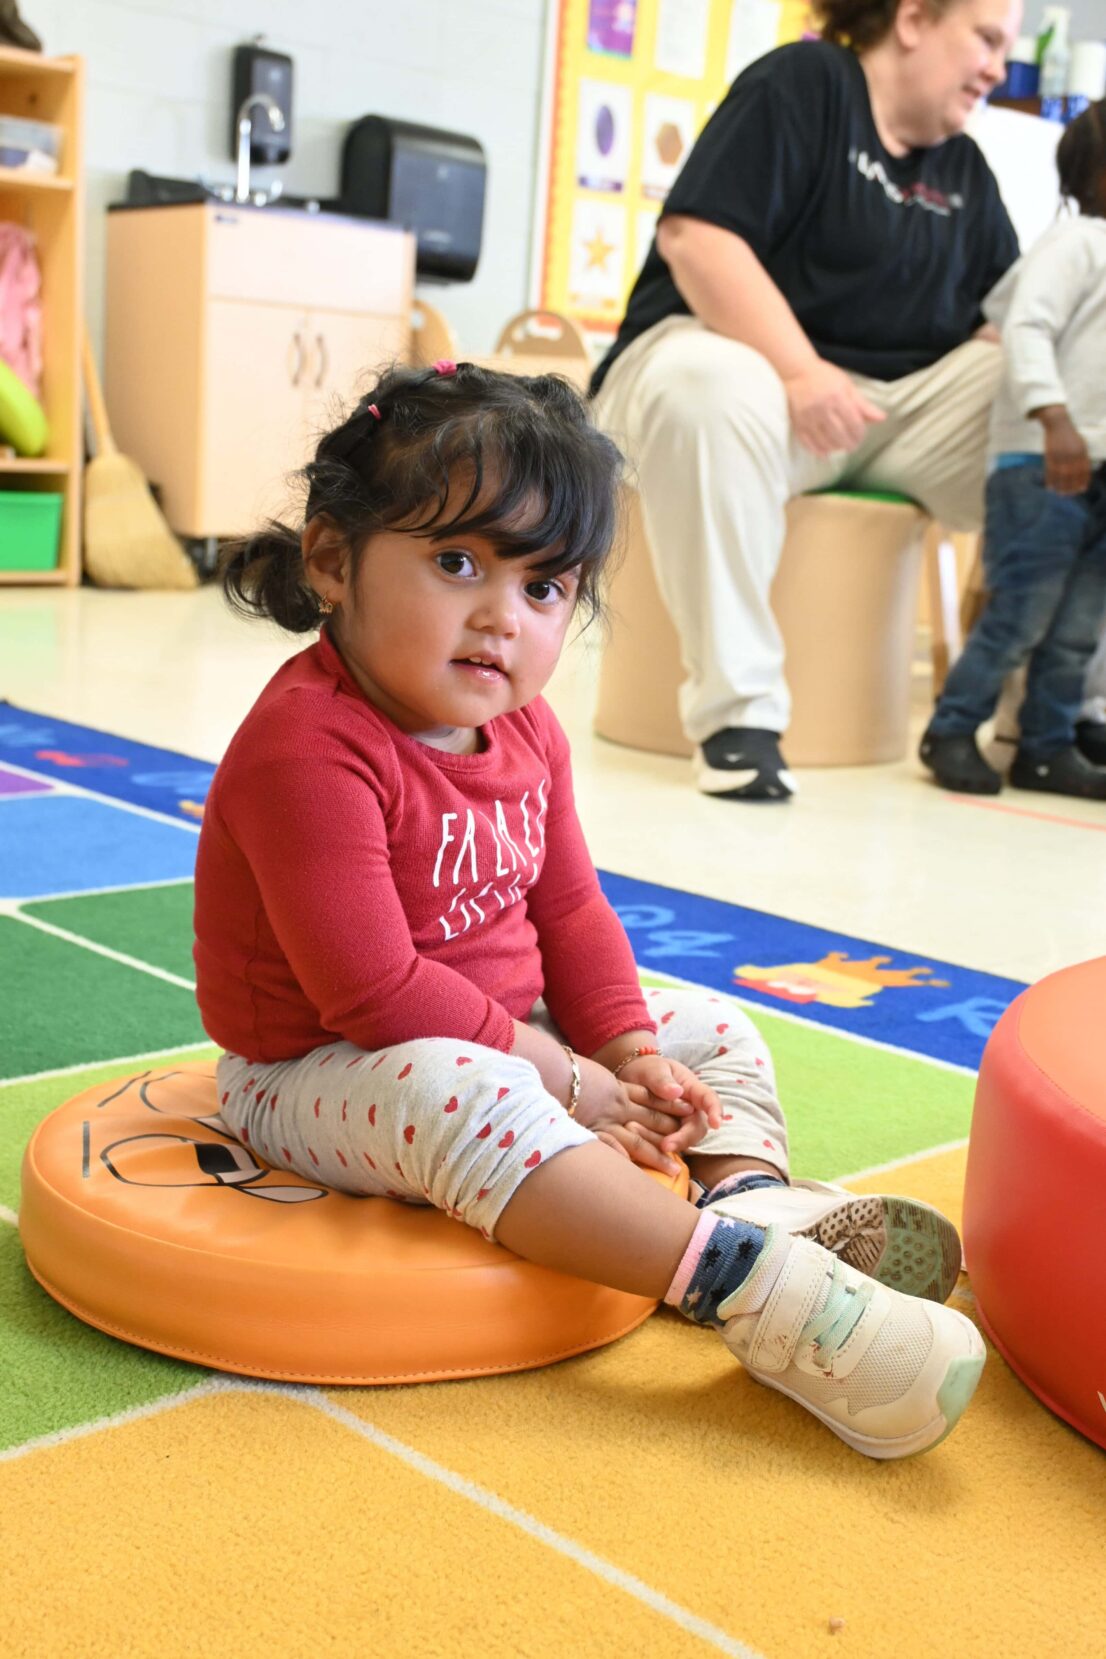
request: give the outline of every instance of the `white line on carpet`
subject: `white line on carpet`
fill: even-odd
[[[968,1138],[964,1137],[935,1145],[874,1166],[834,1177],[836,1183],[846,1183],[899,1169],[931,1157],[965,1148],[968,1144]]]
[[[113,1066],[130,1066],[156,1059],[167,1058],[193,1053],[199,1058],[207,1057],[206,1051],[213,1047],[202,1040],[181,1045],[159,1048],[141,1053],[86,1061],[63,1067],[46,1069],[38,1072],[7,1077],[0,1076],[0,1091],[11,1086],[42,1081],[57,1077],[69,1076]]]
[[[298,1400],[332,1419],[415,1470],[546,1545],[720,1651],[740,1659],[760,1659],[754,1650],[674,1601],[641,1580],[501,1498],[496,1493],[461,1476],[336,1404],[319,1390],[272,1385],[270,1390]],[[255,1388],[265,1389],[267,1385],[253,1384]]]
[[[151,1417],[181,1404],[216,1393],[226,1391],[227,1384],[223,1378],[207,1379],[192,1387],[124,1411],[35,1437],[18,1445],[0,1450],[0,1463],[13,1461],[36,1451],[61,1446],[103,1430],[108,1430]]]
[[[195,991],[195,982],[176,975],[168,971],[85,938],[66,929],[60,928],[39,918],[26,915],[17,906],[0,903],[0,912],[28,925],[116,962],[158,978],[191,992]]]
[[[4,1205],[0,1205],[0,1221],[4,1222],[13,1226],[18,1226],[18,1214]]]
[[[877,1039],[851,1030],[829,1025],[782,1008],[770,1007],[744,997],[732,990],[722,990],[670,973],[666,970],[648,963],[638,963],[640,969],[668,980],[674,985],[712,992],[736,1002],[752,1012],[799,1025],[805,1029],[818,1031],[859,1044],[956,1073],[973,1077],[977,1075],[977,1068],[950,1061],[926,1052],[913,1050]]]
[[[168,824],[198,836],[200,825],[98,791],[5,760],[5,768],[23,776],[50,784],[54,793],[84,796],[155,821]],[[13,802],[44,798],[39,796],[12,796]]]
[[[193,876],[170,878],[65,891],[52,891],[37,895],[23,895],[11,902],[21,905],[48,903],[57,900],[91,897],[142,891],[177,886],[192,885]]]

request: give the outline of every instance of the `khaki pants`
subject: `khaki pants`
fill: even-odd
[[[970,341],[927,369],[887,383],[854,374],[854,383],[888,415],[853,452],[818,459],[794,441],[782,381],[767,360],[747,346],[709,330],[695,317],[672,317],[647,330],[613,365],[596,400],[597,419],[626,453],[640,496],[659,587],[677,629],[687,678],[679,698],[687,738],[696,743],[728,726],[755,726],[783,732],[791,709],[783,672],[783,647],[768,598],[784,541],[786,501],[799,494],[844,483],[855,489],[898,491],[911,497],[949,529],[977,529],[981,523],[989,409],[1001,374],[1001,352],[994,344]]]

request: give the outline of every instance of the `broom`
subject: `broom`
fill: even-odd
[[[86,397],[98,454],[87,463],[84,475],[84,570],[97,585],[130,588],[192,589],[198,585],[198,574],[153,499],[143,473],[135,462],[118,452],[112,436],[88,333],[82,332],[82,358]]]

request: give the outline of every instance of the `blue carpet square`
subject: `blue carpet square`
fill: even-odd
[[[58,794],[7,800],[0,815],[0,897],[14,899],[190,877],[195,865],[197,838],[195,831],[165,823],[85,797]]]

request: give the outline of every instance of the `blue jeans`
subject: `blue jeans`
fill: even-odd
[[[1106,466],[1099,467],[1087,493],[1067,497],[1045,488],[1043,462],[1035,461],[994,470],[987,481],[983,560],[989,596],[987,607],[950,673],[928,730],[934,736],[971,734],[994,713],[1006,676],[1028,660],[1026,695],[1020,711],[1020,752],[1029,758],[1046,758],[1071,745],[1083,698],[1083,681],[1106,609]]]

